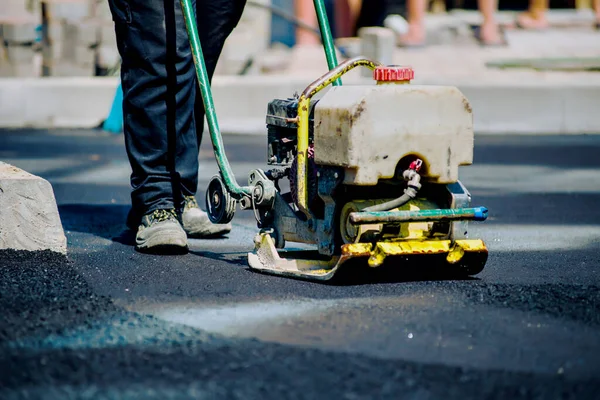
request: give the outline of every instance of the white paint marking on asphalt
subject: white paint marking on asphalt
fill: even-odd
[[[543,166],[519,165],[498,165],[478,164],[473,166],[461,167],[460,172],[461,179],[468,189],[489,191],[495,195],[508,195],[517,193],[600,193],[600,169],[588,168],[576,168],[568,169]],[[119,161],[106,164],[99,162],[99,166],[81,171],[78,167],[90,160],[59,158],[37,158],[33,159],[4,160],[7,162],[41,176],[55,169],[72,168],[72,174],[52,179],[53,183],[87,183],[129,186],[131,170],[128,161]],[[266,165],[261,162],[232,162],[231,166],[239,184],[245,185],[247,181],[247,175],[253,169],[259,168],[266,169]],[[199,168],[199,179],[200,187],[206,186],[212,176],[218,173],[218,166],[214,160],[201,160]]]
[[[516,224],[497,224],[485,222],[481,223],[471,223],[469,230],[469,238],[484,240],[490,251],[499,252],[548,251],[573,250],[589,248],[600,248],[600,225],[538,225]],[[191,250],[199,250],[210,249],[210,251],[220,250],[235,251],[250,251],[253,247],[253,238],[258,230],[252,220],[238,220],[227,239],[205,240],[190,240],[190,246]],[[298,243],[288,242],[286,248],[306,249],[311,246]]]
[[[473,238],[479,238],[483,239],[490,251],[499,252],[540,251],[549,251],[572,250],[590,248],[596,248],[600,250],[600,225],[522,225],[516,224],[512,225],[485,223],[471,224],[469,236]]]
[[[225,306],[201,306],[195,305],[161,306],[157,309],[141,310],[133,309],[137,312],[147,313],[166,321],[186,325],[216,333],[235,336],[246,336],[253,327],[262,326],[266,323],[270,323],[291,318],[298,318],[312,314],[320,314],[335,306],[336,302],[332,300],[313,301],[309,300],[301,300],[297,301],[279,301],[230,304]]]
[[[495,195],[508,195],[518,193],[546,193],[550,194],[563,193],[600,193],[600,169],[586,168],[576,168],[570,169],[524,165],[494,165],[479,164],[467,167],[460,168],[460,179],[469,190],[480,189],[496,190]]]
[[[1,161],[15,166],[35,175],[41,176],[51,171],[60,169],[71,168],[75,170],[80,166],[89,161],[88,160],[65,158],[19,158],[13,159],[9,158],[5,158]]]
[[[372,307],[374,303],[381,304],[393,303],[396,307],[404,305],[427,304],[433,303],[433,299],[425,299],[419,294],[414,296],[406,295],[391,298],[383,297],[375,299],[369,298],[323,299],[272,300],[262,301],[239,302],[227,304],[179,304],[175,303],[144,305],[139,306],[135,305],[123,304],[131,311],[143,314],[149,314],[166,321],[177,323],[229,336],[252,337],[269,331],[269,326],[290,323],[294,320],[306,320],[312,317],[321,318],[325,313],[334,311],[353,310],[357,307]]]
[[[110,185],[129,186],[131,170],[128,163],[121,162],[112,163],[103,165],[96,168],[90,169],[57,179],[52,180],[55,182],[74,183],[88,183]]]
[[[131,170],[129,163],[121,161],[108,164],[102,164],[95,168],[82,171],[76,168],[81,163],[68,162],[64,160],[63,164],[73,167],[73,174],[67,175],[53,180],[53,182],[86,183],[105,184],[129,186]],[[263,166],[258,163],[243,162],[245,163],[233,163],[232,166],[233,171],[240,185],[245,185],[247,181],[247,175],[250,170]],[[199,172],[199,180],[201,187],[206,186],[213,175],[218,174],[218,168],[215,162],[207,162],[205,161],[200,163]],[[38,168],[42,173],[50,168]],[[22,159],[19,163],[23,164]]]

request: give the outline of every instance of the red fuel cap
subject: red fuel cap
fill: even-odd
[[[374,71],[373,77],[376,81],[381,82],[406,82],[414,79],[414,71],[411,67],[401,66],[378,66]]]

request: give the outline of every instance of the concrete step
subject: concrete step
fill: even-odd
[[[433,84],[457,86],[467,97],[473,110],[475,131],[484,134],[522,133],[527,134],[600,134],[600,77],[588,78],[591,74],[551,73],[539,75],[528,73],[515,74],[509,73],[504,79],[474,80],[467,76],[457,80],[442,76],[418,77],[412,84]],[[118,83],[118,78],[46,78],[42,79],[0,79],[0,127],[84,128],[97,127],[108,115]],[[301,78],[281,75],[275,76],[231,77],[217,76],[213,82],[214,101],[222,132],[265,135],[265,115],[268,102],[277,98],[288,98],[296,92],[301,92],[314,78]],[[373,84],[372,79],[359,78],[345,79],[343,84]]]

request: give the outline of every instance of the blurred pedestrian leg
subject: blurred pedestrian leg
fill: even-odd
[[[313,0],[295,0],[295,5],[294,3],[296,17],[302,22],[311,26],[311,27],[318,28],[318,23]],[[315,35],[314,33],[299,27],[296,30],[296,45],[302,46],[305,45],[315,45],[320,44],[320,38]]]
[[[408,0],[407,6],[408,14],[408,31],[405,35],[399,36],[398,45],[402,47],[419,47],[425,45],[426,41],[426,37],[425,18],[427,10],[428,0]],[[477,38],[482,45],[489,46],[504,45],[505,41],[495,17],[497,9],[497,0],[478,0],[478,6],[483,17],[483,21],[476,34]]]
[[[425,45],[426,36],[425,21],[424,22],[428,4],[428,0],[407,0],[408,24],[408,32],[405,34],[400,36],[398,40],[398,45],[402,47],[419,47]]]
[[[534,30],[545,29],[549,26],[548,21],[546,17],[546,13],[549,7],[549,0],[529,0],[529,7],[527,11],[518,15],[516,22],[517,26],[523,29],[530,29]]]
[[[504,37],[497,22],[495,15],[498,8],[498,0],[478,0],[478,6],[483,18],[483,21],[477,34],[477,38],[483,46],[505,45],[505,41]]]

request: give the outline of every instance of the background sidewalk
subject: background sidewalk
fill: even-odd
[[[542,32],[523,31],[510,27],[515,13],[500,12],[498,18],[506,27],[507,47],[481,47],[474,38],[471,25],[477,25],[481,16],[478,12],[464,11],[429,16],[427,20],[429,45],[423,48],[411,49],[394,48],[391,61],[396,64],[411,65],[415,71],[414,84],[438,84],[458,86],[470,101],[474,112],[475,129],[479,133],[501,134],[506,133],[551,133],[592,134],[600,132],[600,31],[593,29],[592,11],[556,10],[548,12],[552,27]],[[247,25],[240,25],[226,46],[213,85],[216,108],[223,133],[265,134],[265,115],[267,103],[273,99],[290,97],[328,70],[321,46],[287,48],[281,45],[254,52],[252,65],[247,65],[246,40],[239,39],[249,33]],[[118,76],[108,77],[74,77],[8,78],[0,79],[0,127],[87,128],[98,126],[108,116],[118,83]],[[358,37],[337,41],[351,57],[361,53]],[[372,79],[356,70],[344,77],[344,84],[373,83]],[[528,59],[536,61],[539,68],[508,66]],[[244,69],[245,75],[235,74]]]
[[[454,12],[442,15],[430,15],[427,20],[429,45],[423,48],[410,49],[396,48],[393,55],[393,62],[397,64],[410,65],[415,69],[415,83],[433,83],[442,82],[450,84],[482,82],[489,83],[512,83],[522,78],[549,83],[574,83],[579,81],[592,84],[600,81],[600,31],[592,28],[593,14],[587,11],[560,10],[548,12],[552,25],[549,29],[537,32],[518,29],[510,26],[515,13],[499,13],[498,20],[505,26],[506,47],[483,47],[478,44],[469,25],[479,24],[479,13],[467,11]],[[327,68],[322,49],[318,47],[297,47],[274,56],[272,63],[275,67],[266,73],[309,79],[319,75]],[[498,68],[494,64],[505,64],[511,60],[537,59],[538,63],[544,59],[564,59],[561,72],[558,63],[545,62],[545,70],[540,71],[530,68]],[[360,42],[358,38],[344,39],[344,45],[355,55],[360,55]]]

